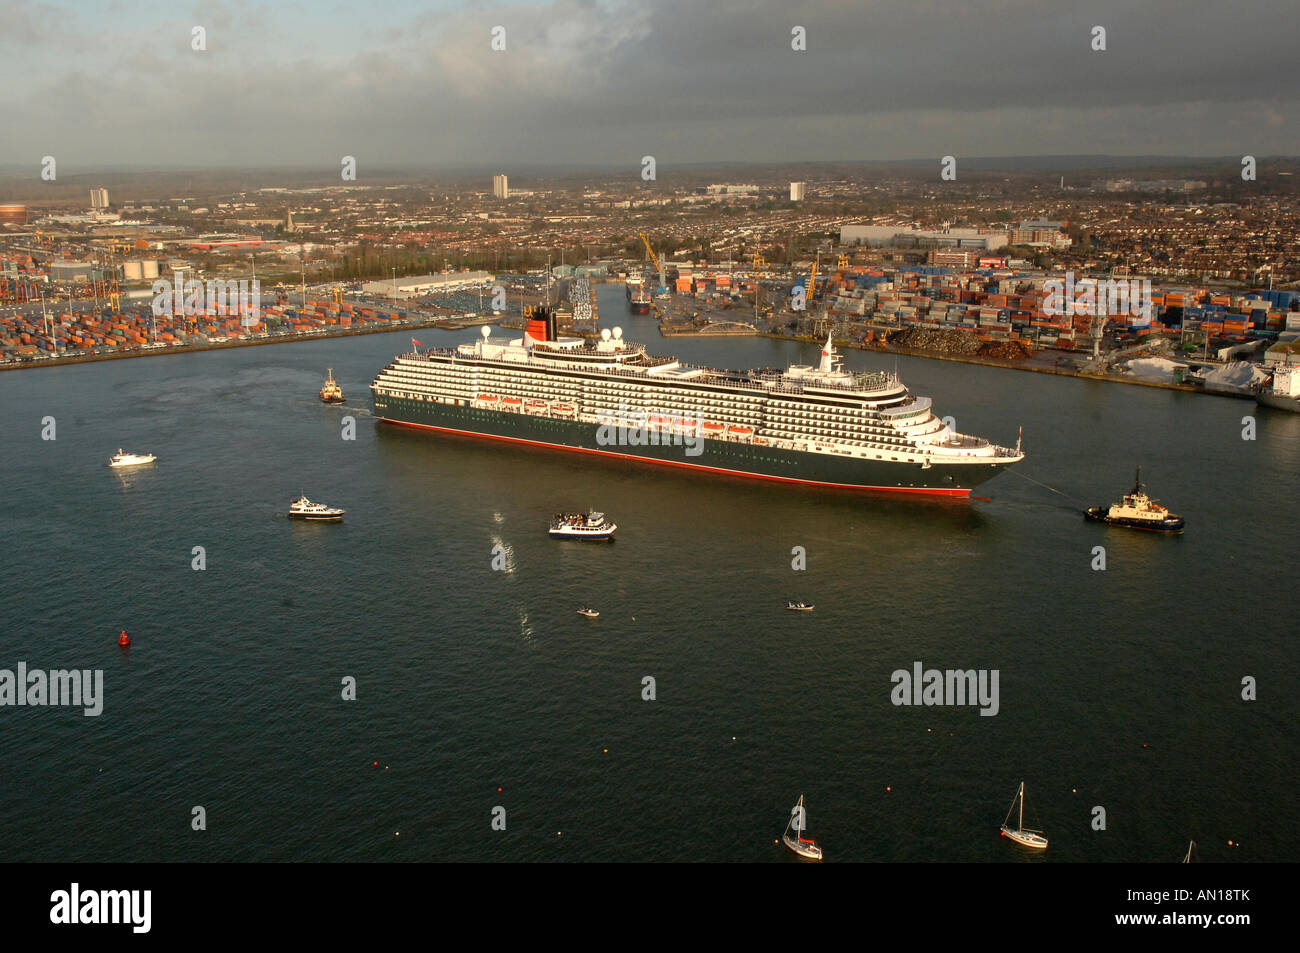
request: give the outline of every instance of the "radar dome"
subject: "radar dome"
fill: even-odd
[[[613,327],[613,336],[616,340],[621,339],[623,332],[621,327]]]
[[[483,325],[481,329],[481,334],[484,339],[486,339],[490,336],[491,332],[491,326],[487,325]]]
[[[601,330],[600,334],[602,341],[608,341],[611,336],[610,330],[607,327]]]

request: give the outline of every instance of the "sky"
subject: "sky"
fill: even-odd
[[[605,166],[639,172],[643,155],[654,155],[659,171],[678,163],[850,161],[1075,154],[1222,156],[1300,155],[1300,106],[1294,0],[968,0],[823,0],[772,2],[725,0],[530,0],[526,2],[330,2],[243,0],[193,4],[134,0],[0,0],[0,87],[4,92],[0,163],[34,168],[49,154],[69,173],[113,167],[340,167],[343,155],[356,157],[359,177],[371,168]],[[1094,26],[1105,27],[1105,51],[1092,50]],[[805,28],[806,50],[792,50],[793,28]],[[504,27],[505,51],[491,49],[493,28]],[[205,30],[206,50],[192,50],[194,28]]]

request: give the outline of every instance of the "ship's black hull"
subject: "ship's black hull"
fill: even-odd
[[[1094,507],[1084,511],[1085,518],[1092,521],[1099,522],[1109,525],[1149,532],[1166,533],[1182,533],[1185,523],[1181,517],[1158,521],[1144,521],[1109,517],[1107,508]]]
[[[488,410],[374,393],[374,415],[381,421],[405,426],[709,471],[724,474],[841,488],[967,497],[973,488],[997,475],[1007,464],[992,462],[923,465],[902,461],[865,459],[822,453],[793,451],[722,439],[699,439],[697,456],[687,452],[691,447],[682,443],[631,443],[635,438],[663,439],[658,433],[621,432],[627,442],[610,441],[612,428],[549,416]]]

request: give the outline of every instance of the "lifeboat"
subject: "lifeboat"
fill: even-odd
[[[560,402],[552,402],[551,407],[552,411],[559,415],[566,416],[573,416],[576,412],[576,407],[572,404]]]
[[[771,444],[767,439],[755,436],[752,441],[756,445],[764,446],[768,446]]]
[[[506,397],[501,399],[501,406],[510,409],[519,409],[522,405],[522,399],[515,397]]]
[[[486,404],[496,404],[500,399],[497,395],[483,394],[479,394],[476,399],[478,402]]]
[[[732,435],[737,436],[752,436],[754,432],[753,428],[744,426],[735,425],[728,427],[727,432]]]
[[[722,424],[708,421],[707,421],[702,424],[702,430],[707,434],[717,435],[723,433],[725,428]]]
[[[538,413],[544,411],[547,407],[546,401],[535,399],[531,399],[526,402],[525,407],[529,412]]]

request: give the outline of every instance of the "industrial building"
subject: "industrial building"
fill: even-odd
[[[377,280],[364,283],[362,289],[364,294],[401,298],[405,298],[477,289],[490,283],[494,278],[489,272],[473,271],[401,277],[395,279]]]
[[[917,229],[895,225],[846,225],[841,227],[840,240],[841,245],[857,244],[878,247],[916,248],[920,249],[952,247],[992,250],[1006,246],[1009,242],[1008,233],[1004,230],[992,231],[974,228]]]
[[[493,180],[493,193],[495,198],[500,199],[505,199],[509,197],[508,177],[504,174],[496,174]]]
[[[1043,219],[1022,221],[1013,231],[1012,240],[1014,244],[1038,247],[1066,248],[1072,244],[1072,240],[1061,232],[1062,223]]]
[[[67,261],[55,261],[50,263],[48,269],[51,281],[85,281],[90,279],[96,270],[96,265],[91,262]]]

